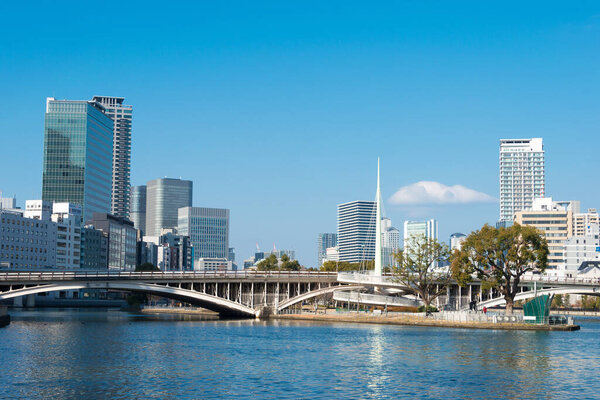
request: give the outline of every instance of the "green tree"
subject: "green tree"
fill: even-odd
[[[460,285],[464,285],[472,280],[474,275],[482,281],[482,290],[494,288],[503,296],[506,302],[506,314],[512,314],[515,296],[519,291],[519,286],[523,274],[530,272],[542,272],[547,268],[548,248],[546,240],[535,227],[516,224],[507,228],[495,228],[486,224],[479,230],[471,233],[465,240],[460,251],[456,250],[453,256],[451,267],[453,276]]]
[[[268,271],[277,270],[279,269],[279,265],[278,260],[275,254],[271,254],[266,258],[258,263],[257,268],[260,271]]]
[[[370,260],[363,263],[353,263],[342,261],[325,261],[321,267],[320,266],[320,271],[330,272],[353,271],[358,271],[362,269],[373,270],[374,268],[374,260]]]
[[[282,270],[289,271],[298,271],[302,268],[300,264],[297,260],[290,260],[289,255],[288,257],[286,253],[281,256],[281,265],[280,269]]]
[[[408,293],[420,296],[425,306],[424,309],[428,310],[432,301],[446,292],[451,279],[451,274],[449,268],[439,266],[445,264],[449,260],[450,254],[449,248],[445,243],[441,243],[436,239],[428,238],[424,235],[413,235],[406,240],[404,249],[394,254],[397,264],[393,269],[393,280],[403,286]]]
[[[160,269],[156,266],[151,263],[147,262],[136,266],[135,271],[136,272],[145,272],[160,271]]]
[[[555,295],[552,301],[551,306],[553,308],[561,308],[564,306],[563,297],[561,294],[557,294],[559,295]]]

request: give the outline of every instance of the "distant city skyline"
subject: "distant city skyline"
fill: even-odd
[[[595,141],[600,115],[596,94],[600,92],[598,39],[600,3],[506,3],[491,12],[488,6],[475,3],[460,8],[453,4],[438,4],[434,12],[427,3],[383,4],[376,8],[356,3],[333,4],[272,4],[259,8],[254,5],[190,4],[185,13],[173,5],[142,11],[133,3],[120,4],[120,13],[87,5],[69,8],[40,3],[32,14],[26,5],[13,2],[0,5],[5,20],[1,27],[4,46],[0,58],[4,95],[0,99],[0,131],[3,135],[2,182],[0,189],[16,198],[22,208],[26,199],[42,199],[44,98],[89,99],[97,93],[123,97],[136,108],[131,150],[131,184],[136,186],[160,177],[182,177],[194,181],[194,206],[232,209],[230,243],[241,261],[255,252],[255,245],[295,249],[302,265],[316,266],[315,237],[320,232],[336,232],[336,205],[356,199],[374,200],[376,158],[381,157],[383,197],[387,214],[399,228],[404,220],[438,219],[440,240],[447,241],[452,232],[466,233],[497,221],[499,204],[498,143],[503,138],[544,138],[546,197],[581,200],[582,209],[599,208],[600,188],[592,184],[595,174],[580,165],[596,165]],[[101,21],[114,29],[107,29],[99,41],[93,28]],[[48,20],[62,29],[46,29]],[[423,187],[431,191],[423,198]]]

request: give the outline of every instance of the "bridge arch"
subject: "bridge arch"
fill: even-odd
[[[514,301],[527,300],[542,295],[572,294],[600,296],[600,287],[556,287],[558,288],[541,289],[536,291],[532,290],[525,292],[521,292],[516,295]],[[477,303],[478,308],[499,306],[505,304],[505,300],[503,296],[498,298],[492,299]]]
[[[331,293],[341,290],[353,290],[362,289],[365,287],[361,285],[343,285],[339,286],[333,286],[319,289],[311,291],[289,299],[285,301],[280,303],[277,308],[278,312],[298,303],[308,300],[312,298]]]
[[[256,317],[256,311],[252,308],[236,302],[208,294],[182,288],[141,282],[114,282],[95,282],[91,283],[71,282],[66,282],[46,284],[21,288],[4,292],[0,292],[0,300],[4,300],[17,297],[40,293],[67,290],[92,289],[109,289],[150,294],[187,302],[187,303],[196,304],[204,308],[217,312],[223,316],[252,317]]]

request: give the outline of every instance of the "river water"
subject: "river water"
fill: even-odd
[[[600,394],[600,320],[579,320],[582,330],[575,332],[541,332],[474,330],[335,323],[242,320],[238,321],[203,320],[197,317],[183,316],[130,314],[117,311],[76,309],[60,310],[12,311],[12,325],[0,330],[0,398],[110,398],[167,399],[182,398],[205,399],[305,399],[480,398],[598,398]]]

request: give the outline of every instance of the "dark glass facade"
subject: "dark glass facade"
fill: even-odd
[[[47,103],[45,122],[42,199],[51,202],[67,202],[81,205],[84,221],[90,218],[94,212],[109,212],[111,204],[113,136],[113,122],[104,112],[103,106],[95,102],[58,100],[48,98]]]

